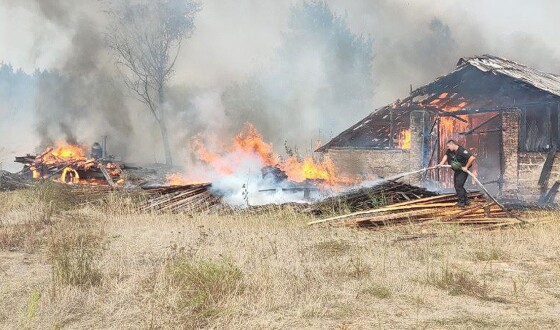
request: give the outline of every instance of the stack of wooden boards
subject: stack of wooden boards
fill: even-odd
[[[374,229],[388,226],[412,224],[416,225],[439,224],[450,224],[479,229],[494,229],[524,222],[512,216],[499,205],[492,201],[488,201],[481,193],[476,192],[469,194],[470,205],[465,207],[456,207],[456,196],[449,194],[439,195],[393,204],[379,208],[351,213],[310,222],[309,225],[328,225],[337,226],[368,227]]]
[[[32,185],[20,175],[0,170],[0,191],[9,191],[26,188]]]
[[[145,212],[152,211],[178,213],[203,213],[221,208],[223,204],[221,203],[222,198],[212,193],[210,183],[203,183],[199,184],[180,185],[168,186],[163,186],[141,187],[148,195],[147,200],[139,205],[139,210]]]
[[[312,205],[308,211],[315,215],[320,215],[338,213],[346,211],[354,211],[367,210],[381,206],[399,203],[438,195],[436,192],[428,191],[427,189],[396,181],[387,181],[372,187],[368,187],[350,191],[339,195],[327,198]]]

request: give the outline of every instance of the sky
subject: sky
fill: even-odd
[[[333,0],[327,1],[337,13],[346,13],[349,26],[354,32],[374,36],[374,48],[378,63],[384,63],[384,47],[400,39],[413,40],[415,25],[425,23],[436,17],[449,26],[460,49],[468,49],[464,56],[476,55],[474,52],[493,52],[497,55],[510,57],[545,70],[560,72],[560,65],[553,61],[560,52],[559,34],[560,24],[556,14],[560,11],[560,2],[548,0],[525,1],[521,0],[466,0],[410,1]],[[212,1],[202,1],[203,9],[196,20],[197,30],[191,39],[187,42],[179,61],[176,83],[196,84],[202,86],[216,86],[229,79],[235,79],[247,74],[266,61],[278,45],[290,6],[299,1],[230,0]],[[71,47],[72,27],[54,24],[38,13],[37,7],[27,0],[17,0],[23,5],[16,5],[10,0],[0,0],[0,60],[30,72],[37,68],[46,69],[57,68]],[[382,75],[376,74],[379,87],[376,99],[379,105],[389,102],[408,89],[409,83],[428,83],[424,74],[417,78],[411,73],[410,82],[403,82],[400,87],[391,79],[384,83]],[[443,66],[441,71],[431,73],[436,76],[453,68]],[[80,0],[71,3],[88,3],[92,1]],[[95,7],[82,6],[84,11]],[[533,53],[526,54],[528,46]],[[546,57],[541,62],[539,56]]]

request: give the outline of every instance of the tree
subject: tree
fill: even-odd
[[[318,138],[318,132],[338,132],[371,111],[371,101],[374,89],[372,73],[373,69],[373,38],[352,31],[348,26],[345,16],[340,16],[332,10],[325,1],[302,1],[292,7],[288,14],[287,27],[283,32],[281,42],[271,60],[242,83],[230,86],[224,95],[224,102],[227,107],[227,114],[240,125],[248,119],[265,132],[268,139],[278,146],[283,144],[286,139],[291,144],[299,143],[301,151],[309,146],[309,141]]]
[[[194,21],[195,15],[202,9],[199,4],[190,0],[143,0],[132,2],[124,0],[110,12],[112,19],[111,27],[107,35],[108,44],[114,55],[117,67],[122,76],[126,86],[151,112],[160,129],[165,156],[166,164],[172,165],[172,157],[166,118],[166,86],[174,73],[174,68],[181,46],[182,41],[190,37],[195,29]]]

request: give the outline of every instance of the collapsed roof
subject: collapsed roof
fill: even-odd
[[[545,73],[518,63],[502,58],[490,55],[483,55],[475,57],[460,59],[454,71],[437,79],[433,82],[414,90],[408,97],[378,109],[334,138],[316,151],[320,152],[340,148],[387,149],[394,148],[395,140],[399,132],[409,127],[410,112],[414,110],[423,109],[436,113],[453,112],[465,109],[487,109],[509,107],[514,106],[528,108],[534,107],[538,104],[560,102],[560,75]]]

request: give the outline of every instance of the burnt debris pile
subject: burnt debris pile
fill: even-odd
[[[386,181],[388,182],[371,187],[352,190],[339,195],[327,198],[312,205],[308,210],[315,215],[321,215],[345,212],[347,211],[351,212],[371,209],[383,206],[438,195],[436,193],[423,188],[397,181]]]
[[[219,209],[223,207],[222,197],[212,192],[210,183],[168,186],[162,186],[144,187],[142,188],[147,195],[147,199],[139,205],[140,212],[159,212],[182,213],[206,213],[210,211]]]
[[[522,223],[524,222],[495,202],[487,199],[479,192],[471,192],[468,196],[470,204],[466,207],[460,207],[456,205],[456,197],[451,194],[435,194],[429,197],[416,198],[403,202],[387,204],[383,206],[314,221],[308,225],[322,225],[356,227],[367,227],[373,229],[378,229],[391,226],[404,225],[416,225],[420,226],[433,225],[453,225],[466,226],[470,229],[495,229]]]

